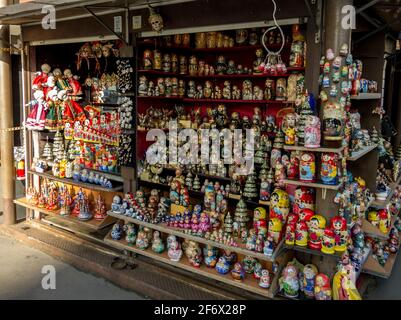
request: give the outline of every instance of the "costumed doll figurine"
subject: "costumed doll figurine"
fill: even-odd
[[[44,91],[40,90],[36,90],[33,95],[34,95],[34,100],[30,101],[27,106],[31,106],[31,111],[27,117],[25,125],[28,130],[43,130],[45,126],[47,110],[48,109],[47,104],[45,100],[45,96]]]

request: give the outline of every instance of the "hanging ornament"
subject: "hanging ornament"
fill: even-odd
[[[161,15],[157,13],[156,12],[154,9],[149,6],[149,11],[150,13],[148,21],[151,24],[152,30],[159,33],[162,32],[162,31],[164,27],[163,19]]]

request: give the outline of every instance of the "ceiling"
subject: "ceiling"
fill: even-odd
[[[131,9],[138,9],[147,7],[149,4],[153,6],[160,6],[178,3],[196,1],[194,0],[83,0],[34,0],[28,2],[11,5],[0,9],[0,24],[16,24],[14,25],[24,24],[41,21],[45,14],[46,13],[42,13],[42,8],[46,5],[53,5],[56,9],[56,13],[57,19],[61,19],[85,15],[89,15],[84,6],[89,6],[92,11],[98,15],[105,14],[113,10],[123,10],[128,7]]]

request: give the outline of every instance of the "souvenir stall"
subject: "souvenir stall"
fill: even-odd
[[[177,17],[177,28],[166,28],[162,13],[150,7],[146,10],[147,30],[133,35],[135,59],[122,57],[123,45],[121,41],[109,40],[49,46],[39,46],[31,50],[31,68],[40,69],[31,80],[31,100],[25,107],[25,126],[28,130],[25,160],[28,186],[26,196],[14,202],[29,209],[27,217],[69,230],[127,253],[150,258],[209,281],[222,283],[265,298],[283,297],[292,299],[341,300],[361,299],[361,280],[364,274],[389,277],[399,248],[401,194],[400,185],[401,148],[395,150],[381,130],[384,113],[380,107],[381,89],[380,68],[362,57],[366,48],[361,45],[353,47],[348,39],[337,39],[335,45],[317,46],[313,24],[305,18],[277,20],[277,3],[273,1],[268,22],[242,23],[188,28]],[[244,157],[253,157],[253,170],[244,174],[245,164],[240,161],[223,161],[233,156],[225,152],[230,145]],[[194,129],[190,142],[180,135],[186,129]],[[254,150],[246,137],[250,128],[254,133]],[[206,162],[201,156],[205,150],[216,151]],[[210,133],[205,146],[201,129]],[[152,157],[147,157],[156,146],[160,147]],[[242,133],[240,139],[233,139],[234,133]]]
[[[134,101],[129,93],[133,92],[134,68],[132,59],[120,57],[119,51],[120,41],[97,41],[78,44],[43,46],[35,48],[37,59],[34,63],[40,67],[31,80],[32,99],[26,106],[26,115],[24,125],[28,131],[27,147],[29,156],[26,160],[28,179],[27,189],[25,198],[15,200],[16,204],[29,208],[28,215],[50,224],[77,231],[97,240],[102,240],[104,229],[115,221],[106,214],[114,195],[124,193],[123,168],[135,165],[133,159],[134,149],[133,138],[129,131],[133,128]],[[125,191],[130,191],[125,183]]]

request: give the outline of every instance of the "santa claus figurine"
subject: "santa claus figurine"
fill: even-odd
[[[32,108],[26,119],[25,125],[28,130],[43,130],[45,126],[47,110],[47,104],[44,98],[45,96],[43,90],[36,90],[33,95],[34,95],[34,100],[31,101],[26,105]]]

